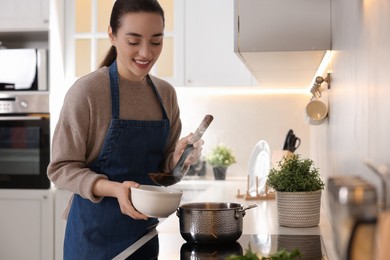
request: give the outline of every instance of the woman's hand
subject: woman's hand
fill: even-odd
[[[126,181],[122,183],[121,184],[119,188],[118,186],[117,192],[117,196],[118,202],[122,213],[131,217],[134,219],[143,219],[147,221],[148,217],[137,211],[134,207],[131,201],[131,191],[130,187],[139,187],[139,184],[135,182],[131,181]]]
[[[202,147],[204,143],[203,139],[200,139],[193,144],[193,149],[186,159],[185,163],[186,165],[190,165],[196,163],[199,159],[201,155]],[[173,166],[171,167],[174,167],[180,158],[186,147],[193,135],[192,133],[187,136],[180,139],[176,145],[175,150],[173,156]]]
[[[126,181],[122,183],[110,181],[105,179],[99,179],[95,184],[93,188],[93,192],[95,196],[99,196],[116,197],[118,201],[119,206],[122,213],[131,217],[134,219],[141,219],[145,220],[149,218],[148,217],[137,211],[132,204],[131,199],[131,192],[130,187],[139,187],[138,183],[131,181]]]

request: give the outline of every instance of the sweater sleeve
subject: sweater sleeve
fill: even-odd
[[[83,88],[73,86],[66,95],[59,119],[54,132],[52,146],[52,157],[47,173],[50,180],[60,188],[68,190],[94,202],[99,202],[102,198],[94,196],[92,191],[94,183],[99,179],[103,178],[107,179],[107,176],[93,172],[87,165],[86,153],[87,147],[87,142],[90,117],[90,108],[87,95],[82,92]]]

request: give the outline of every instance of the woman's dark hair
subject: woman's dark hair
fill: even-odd
[[[116,0],[112,9],[110,20],[110,26],[114,35],[116,34],[121,25],[121,18],[128,13],[148,12],[160,14],[163,20],[164,25],[165,23],[164,12],[157,0]],[[111,46],[108,52],[99,67],[110,66],[116,58],[117,54],[115,46]]]

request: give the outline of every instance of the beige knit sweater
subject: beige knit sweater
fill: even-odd
[[[97,179],[108,177],[95,173],[87,166],[96,159],[102,147],[111,118],[111,97],[108,67],[104,67],[77,80],[67,93],[53,137],[52,150],[52,158],[48,168],[48,177],[57,187],[68,190],[94,202],[98,202],[102,199],[92,194],[92,188]],[[149,120],[159,120],[163,118],[162,109],[156,95],[151,86],[149,86],[145,78],[142,82],[130,81],[120,77],[120,119]],[[180,114],[175,89],[168,83],[151,75],[152,80],[161,96],[171,127],[165,155],[165,165],[169,165],[169,161],[172,156],[176,143],[180,136],[181,130]]]

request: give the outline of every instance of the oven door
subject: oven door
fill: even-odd
[[[0,188],[21,189],[46,189],[50,188],[50,182],[47,176],[47,168],[50,158],[50,119],[48,114],[39,114],[41,115],[5,116],[0,116]]]

